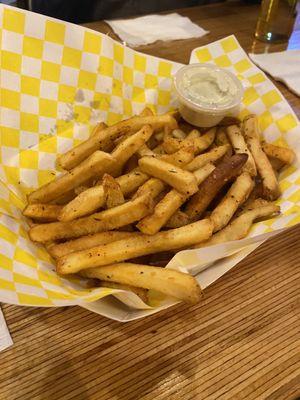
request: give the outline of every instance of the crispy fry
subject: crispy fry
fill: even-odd
[[[246,162],[248,157],[247,154],[236,154],[226,161],[222,161],[204,181],[200,186],[198,192],[194,194],[187,204],[185,211],[192,221],[199,218],[206,209],[216,195],[227,182],[237,176]]]
[[[278,146],[269,143],[263,142],[262,144],[262,148],[268,157],[276,158],[275,159],[280,161],[284,164],[289,165],[293,163],[296,157],[295,152],[291,149]]]
[[[225,196],[216,208],[212,212],[210,218],[214,225],[214,233],[220,230],[226,226],[240,205],[245,202],[245,201],[254,187],[254,183],[249,173],[245,172],[238,176]]]
[[[141,234],[137,232],[117,231],[105,231],[107,232],[102,232],[91,235],[83,236],[76,239],[72,240],[59,244],[55,244],[50,247],[48,251],[53,258],[58,258],[70,253],[87,249],[115,241],[128,238],[133,237],[140,235]]]
[[[139,188],[132,198],[134,199],[140,196],[141,196],[149,194],[153,198],[157,197],[166,187],[165,183],[160,180],[160,179],[155,178],[151,178],[148,180],[141,186]]]
[[[90,135],[91,136],[92,136],[98,131],[99,131],[103,130],[107,128],[107,124],[103,122],[100,122],[92,131]]]
[[[152,211],[153,205],[151,196],[142,196],[116,207],[94,214],[90,216],[73,221],[65,222],[55,222],[36,226],[29,230],[29,235],[32,241],[40,242],[44,243],[50,241],[62,239],[66,239],[79,237],[85,235],[116,229],[139,220]]]
[[[139,297],[143,302],[147,304],[148,302],[148,289],[146,289],[130,285],[115,282],[107,281],[97,281],[97,286],[108,288],[132,292],[133,293]]]
[[[156,204],[155,208],[153,213],[147,216],[140,221],[137,225],[138,229],[145,234],[153,235],[159,231],[179,208],[190,196],[181,193],[174,189],[169,191],[160,202]],[[205,166],[195,174],[198,185],[204,181],[209,174],[213,171],[214,167],[210,163],[210,165]]]
[[[58,219],[61,221],[70,221],[83,216],[90,214],[98,209],[104,205],[105,200],[104,193],[102,185],[98,185],[90,188],[85,191],[81,193],[73,200],[64,207],[61,212]],[[122,192],[124,196],[128,195],[149,179],[149,176],[145,174],[138,170],[134,170],[129,173],[116,178],[117,183],[119,184]]]
[[[269,161],[274,171],[277,172],[281,170],[284,166],[285,165],[280,159],[272,157],[273,156],[268,156]]]
[[[87,186],[81,185],[83,186],[80,186],[74,189],[76,195],[78,195],[83,192],[89,189],[89,187]]]
[[[144,125],[150,125],[155,131],[159,131],[166,125],[173,129],[177,128],[177,122],[172,116],[165,114],[166,115],[154,116],[145,116],[147,117],[136,116],[118,123],[105,129],[95,131],[93,135],[87,140],[77,146],[66,153],[60,156],[59,163],[65,169],[69,170],[73,168],[97,150],[106,150],[115,139],[127,133],[133,134],[140,130]]]
[[[177,210],[166,223],[165,226],[166,227],[170,229],[178,228],[183,226],[189,224],[189,217],[183,211],[179,210]]]
[[[247,146],[247,145],[240,129],[237,125],[227,126],[227,134],[229,138],[233,148],[236,154],[246,154],[248,155],[248,159],[244,167],[244,171],[245,171],[249,172],[251,176],[256,176],[257,174],[256,165],[252,154]]]
[[[107,209],[112,208],[118,206],[124,203],[125,201],[124,196],[118,183],[112,176],[108,174],[104,174],[102,182],[104,196]]]
[[[184,139],[178,139],[171,137],[168,133],[165,137],[162,145],[166,153],[170,154],[174,153],[183,147],[190,146],[194,147],[195,154],[199,154],[205,150],[213,143],[215,137],[216,129],[215,126],[201,136],[197,138],[191,139],[188,138]]]
[[[111,282],[117,282],[123,284],[155,290],[188,303],[194,304],[200,301],[201,297],[201,289],[196,279],[190,275],[176,270],[150,266],[146,265],[127,263],[122,263],[120,264],[114,264],[99,268],[90,269],[83,272],[83,276],[91,278],[95,278]]]
[[[139,160],[139,166],[142,171],[152,176],[160,179],[166,183],[173,187],[181,193],[186,194],[192,194],[196,192],[198,188],[194,175],[191,173],[173,165],[164,161],[155,158],[149,157],[144,157]]]
[[[245,238],[248,234],[251,227],[254,221],[259,218],[265,218],[270,217],[274,214],[278,214],[280,211],[280,207],[272,203],[268,203],[270,204],[264,206],[247,211],[236,218],[228,225],[224,228],[218,232],[213,235],[208,241],[204,241],[194,246],[194,248],[206,247],[220,243],[230,241],[239,240]]]
[[[56,180],[52,181],[29,194],[28,201],[30,204],[35,203],[47,203],[60,197],[64,193],[70,191],[76,187],[80,186],[93,177],[101,177],[105,172],[109,172],[114,170],[116,166],[116,160],[109,154],[101,151],[97,151],[84,161],[72,170],[58,177]]]
[[[225,155],[230,148],[230,144],[226,145],[219,146],[203,154],[201,154],[194,158],[190,163],[185,166],[185,169],[189,171],[194,171],[202,167],[206,164],[210,162],[214,162],[216,161]]]
[[[155,153],[145,144],[141,146],[137,151],[137,153],[139,157],[148,156],[155,156]]]
[[[147,140],[152,136],[153,130],[150,125],[146,125],[136,133],[130,136],[122,142],[113,150],[112,155],[114,159],[118,162],[119,171],[121,171],[122,167],[128,160],[141,146],[145,144]]]
[[[153,236],[141,235],[141,237],[131,238],[121,240],[101,246],[98,246],[91,249],[69,254],[59,259],[57,265],[57,272],[61,274],[68,274],[77,272],[87,268],[101,266],[157,252],[176,249],[189,246],[209,238],[212,233],[213,225],[209,219],[205,219],[183,227],[167,231],[160,232]]]
[[[178,167],[184,167],[192,161],[194,157],[194,149],[191,145],[190,147],[184,147],[176,152],[172,154],[169,154],[160,156],[160,159]]]
[[[262,179],[263,188],[264,188],[264,197],[269,200],[274,200],[279,197],[280,193],[278,182],[276,176],[267,156],[264,152],[261,147],[259,134],[258,127],[258,123],[257,119],[253,114],[244,119],[243,124],[243,132],[248,145],[251,152],[255,161],[259,174]]]
[[[230,145],[230,142],[226,134],[225,130],[226,129],[222,127],[218,127],[215,139],[215,142],[217,146],[228,145]]]
[[[63,206],[51,204],[30,204],[26,206],[26,207],[23,211],[23,215],[27,217],[37,221],[44,222],[57,221],[57,217]]]
[[[243,213],[247,212],[245,211],[250,211],[254,209],[262,207],[269,204],[270,203],[266,200],[261,198],[251,198],[253,199],[248,198],[248,200],[243,204],[242,205],[239,211],[237,212],[237,216],[242,214]]]
[[[199,131],[200,130],[194,129],[193,129],[188,133],[187,138],[188,139],[195,139],[200,137],[201,135]]]

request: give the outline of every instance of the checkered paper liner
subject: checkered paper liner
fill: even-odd
[[[60,173],[55,164],[57,156],[86,138],[95,124],[100,120],[112,124],[141,111],[147,105],[159,113],[163,113],[177,105],[171,93],[172,76],[181,65],[173,62],[141,54],[123,46],[109,37],[82,27],[25,11],[2,5],[0,10],[1,53],[0,100],[1,150],[0,185],[0,301],[22,305],[45,306],[79,305],[97,300],[116,292],[111,289],[86,287],[80,279],[59,277],[55,272],[53,262],[43,247],[30,242],[27,233],[28,225],[21,213],[27,193],[52,179]],[[251,63],[233,36],[195,50],[192,55],[191,62],[212,62],[236,72],[246,88],[243,104],[242,115],[251,112],[258,113],[261,127],[267,140],[282,145],[290,145],[300,156],[300,147],[297,141],[298,121],[287,103],[266,76]],[[298,211],[300,192],[299,165],[295,164],[281,173],[280,184],[283,194],[279,202],[284,213],[284,217],[256,224],[250,235],[254,236],[296,224],[300,219]],[[179,253],[171,262],[172,267],[188,268],[203,263],[202,254],[204,250]],[[124,301],[138,308],[144,306],[137,303],[136,295],[130,298],[126,295]],[[219,254],[228,254],[228,248]],[[198,276],[201,285],[201,272]]]

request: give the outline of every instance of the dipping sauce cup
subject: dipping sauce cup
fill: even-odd
[[[173,79],[174,89],[177,95],[179,102],[179,110],[182,116],[185,120],[193,125],[200,127],[211,127],[219,123],[225,116],[229,115],[233,116],[238,113],[243,95],[243,87],[239,80],[235,75],[228,71],[210,64],[192,64],[185,66],[178,70]]]

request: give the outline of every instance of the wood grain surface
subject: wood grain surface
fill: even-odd
[[[124,324],[112,321],[77,307],[55,308],[32,308],[1,305],[14,341],[14,346],[0,353],[0,400],[7,400],[155,400],[187,400],[191,399],[254,400],[260,399],[277,400],[292,400],[300,397],[300,227],[295,227],[267,242],[215,283],[205,290],[203,302],[195,306],[180,305],[144,319]],[[208,36],[200,39],[155,44],[138,49],[147,53],[186,63],[193,48],[235,32],[242,46],[247,50],[251,48],[258,7],[233,3],[223,3],[215,5],[182,10],[181,13],[211,32]],[[300,114],[300,99],[293,95],[282,85],[278,85],[299,116]],[[109,28],[103,23],[89,24],[92,28],[106,32]],[[257,49],[263,50],[263,44],[256,44]]]

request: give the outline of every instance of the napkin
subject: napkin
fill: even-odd
[[[114,31],[122,40],[126,44],[130,46],[137,46],[152,43],[158,40],[168,40],[185,39],[204,36],[208,32],[192,22],[189,18],[180,15],[176,13],[164,15],[151,15],[140,17],[134,19],[105,21],[105,22],[109,24]]]
[[[300,50],[287,50],[287,51],[271,53],[259,54],[248,54],[253,61],[257,65],[266,72],[270,74],[276,80],[284,82],[290,90],[294,92],[296,95],[300,96]]]
[[[1,351],[7,348],[13,344],[13,342],[10,335],[1,309],[0,310],[0,351]]]

